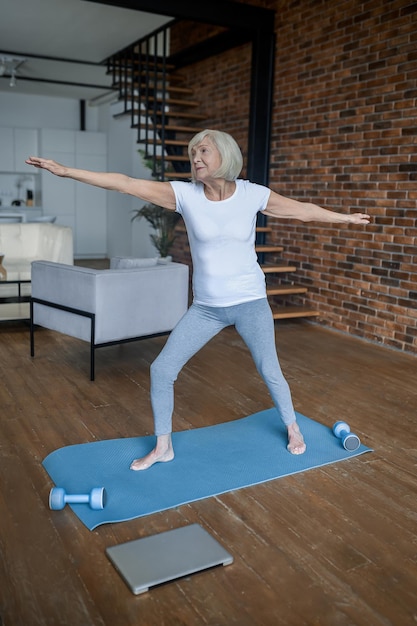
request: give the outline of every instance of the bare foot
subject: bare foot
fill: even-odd
[[[136,471],[145,470],[149,468],[154,464],[158,462],[168,462],[174,459],[174,451],[172,446],[171,435],[162,435],[157,438],[157,443],[154,449],[146,456],[135,460],[130,464],[130,469]]]
[[[306,445],[297,423],[293,421],[293,423],[287,426],[288,436],[288,441],[287,450],[291,453],[296,455],[303,454],[306,449]]]

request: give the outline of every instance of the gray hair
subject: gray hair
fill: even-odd
[[[220,153],[221,161],[221,165],[213,176],[216,178],[222,178],[228,181],[234,181],[239,175],[243,166],[243,159],[241,151],[235,139],[229,134],[219,130],[205,129],[194,136],[190,141],[188,145],[188,157],[192,163],[192,150],[207,137],[216,147]]]

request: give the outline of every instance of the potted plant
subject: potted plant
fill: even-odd
[[[174,211],[168,210],[153,204],[148,204],[143,207],[135,211],[131,221],[143,218],[147,220],[155,232],[150,234],[151,241],[159,253],[161,259],[165,259],[169,258],[169,252],[176,238],[175,227],[181,216]]]

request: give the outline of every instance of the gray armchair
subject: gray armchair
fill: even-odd
[[[188,309],[189,274],[188,265],[172,263],[127,269],[99,270],[45,261],[34,261],[32,265],[32,293],[30,305],[30,354],[34,357],[34,339],[36,325],[75,337],[90,343],[90,380],[95,379],[95,349],[101,347],[169,333]]]

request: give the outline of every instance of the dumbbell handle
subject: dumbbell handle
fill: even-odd
[[[65,496],[65,500],[67,504],[75,503],[79,504],[90,503],[90,494],[66,494]]]

